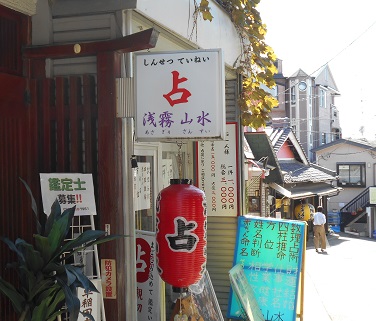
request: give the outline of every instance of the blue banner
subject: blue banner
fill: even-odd
[[[242,216],[238,218],[238,225],[236,245],[234,259],[234,266],[241,263],[248,281],[251,286],[258,304],[266,321],[296,321],[300,274],[302,266],[302,257],[305,244],[305,222]],[[243,319],[241,308],[232,291],[231,290],[229,301],[228,318]]]

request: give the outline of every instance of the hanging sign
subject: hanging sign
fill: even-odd
[[[161,284],[159,275],[157,270],[156,259],[156,240],[155,233],[148,233],[144,231],[138,231],[136,241],[136,266],[137,288],[137,310],[138,320],[148,320],[159,321],[161,318],[161,313],[160,308],[161,304],[160,299],[161,295],[160,291]]]
[[[135,53],[136,109],[136,140],[141,141],[185,140],[189,139],[193,140],[206,139],[224,139],[225,114],[224,81],[224,64],[222,58],[222,51],[218,49],[206,50],[182,51],[171,52],[141,53]]]
[[[41,189],[44,213],[48,215],[50,214],[52,205],[55,201],[57,199],[61,207],[62,212],[66,209],[76,206],[75,215],[77,216],[90,215],[96,215],[96,206],[95,202],[93,182],[91,174],[71,173],[40,173],[40,177]]]
[[[134,207],[135,211],[147,209],[151,209],[151,170],[150,163],[144,162],[138,162],[137,175],[135,175],[133,180],[134,184]]]
[[[199,188],[205,191],[207,202],[207,210],[208,216],[238,216],[238,185],[237,164],[238,152],[237,148],[238,144],[237,135],[237,125],[233,123],[226,124],[226,133],[224,141],[201,141],[197,143],[197,153],[198,157],[197,166],[197,180]]]
[[[274,219],[268,219],[242,216],[238,218],[238,226],[236,244],[234,259],[234,265],[239,264],[243,266],[247,280],[252,286],[255,297],[265,320],[274,320],[295,321],[297,316],[298,289],[302,265],[302,258],[305,247],[305,222],[297,221],[290,221]],[[231,290],[229,301],[228,317],[234,319],[241,319],[242,317],[238,312],[242,310]]]

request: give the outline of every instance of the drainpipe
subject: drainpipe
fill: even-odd
[[[123,198],[124,234],[130,236],[125,238],[125,254],[126,262],[120,262],[126,265],[126,292],[125,299],[126,313],[125,320],[137,321],[137,292],[136,269],[136,246],[134,205],[133,202],[133,174],[130,161],[133,153],[134,147],[134,105],[132,105],[133,111],[126,118],[122,118],[122,148],[123,170]],[[127,53],[123,55],[122,68],[122,77],[133,78],[133,68],[132,53]],[[132,34],[132,10],[125,10],[122,21],[123,31],[123,37]],[[131,95],[134,93],[127,93]]]

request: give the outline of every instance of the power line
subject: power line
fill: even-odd
[[[336,58],[346,50],[350,47],[357,41],[365,34],[376,24],[376,20],[367,28],[352,41],[345,47],[341,50],[335,55],[331,58],[325,63],[323,64],[318,68],[314,71],[308,75],[308,77],[303,80],[308,80],[314,74],[318,71],[326,66],[332,61]],[[282,93],[285,93],[293,87],[294,86],[289,86],[291,87],[286,88]],[[293,85],[295,86],[296,84]]]

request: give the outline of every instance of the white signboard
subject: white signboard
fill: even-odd
[[[50,214],[52,205],[55,201],[57,199],[61,207],[61,212],[76,205],[75,216],[92,215],[96,215],[96,206],[95,202],[93,182],[91,174],[71,173],[40,173],[41,190],[44,212],[48,215]]]
[[[369,187],[370,203],[372,205],[376,204],[376,187]]]
[[[236,132],[236,124],[226,124],[226,136],[224,141],[201,141],[197,143],[197,153],[198,157],[197,172],[197,179],[200,189],[204,190],[207,202],[207,210],[208,216],[238,216],[238,191],[237,160],[237,150],[238,142]]]
[[[137,175],[134,176],[134,207],[136,211],[138,210],[151,209],[151,170],[150,163],[138,162]]]
[[[77,296],[80,301],[80,311],[86,314],[93,316],[95,320],[101,320],[101,294],[97,292],[87,292],[82,288],[77,288]],[[101,288],[101,284],[100,280],[91,280],[99,292]],[[76,321],[86,321],[90,318],[84,317],[81,313]]]
[[[136,245],[136,265],[137,287],[137,308],[138,320],[161,321],[161,312],[160,308],[161,304],[160,299],[161,295],[160,290],[161,281],[157,270],[156,259],[156,240],[155,233],[149,233],[139,231],[141,232],[137,232]]]
[[[136,140],[143,141],[183,140],[188,139],[194,140],[207,139],[223,139],[225,123],[224,64],[222,58],[222,52],[219,48],[211,50],[204,50],[148,53],[135,53],[136,69]]]

